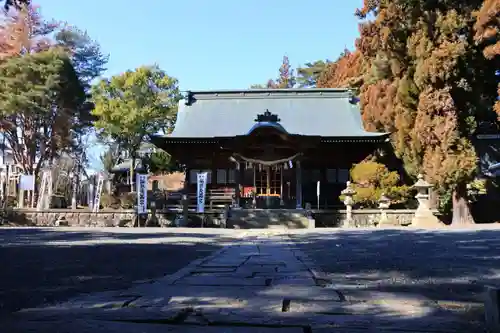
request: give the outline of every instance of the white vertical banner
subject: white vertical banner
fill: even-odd
[[[207,172],[202,172],[197,174],[197,196],[196,194],[197,200],[197,212],[200,213],[204,213],[205,203],[205,197],[207,181]]]
[[[320,207],[320,183],[321,185],[320,181],[317,181],[317,208],[319,211]]]
[[[137,197],[137,213],[140,214],[146,214],[147,212],[147,181],[148,175],[146,174],[138,174],[136,175]]]
[[[46,199],[46,189],[47,191],[49,172],[47,171],[43,171],[42,174],[41,184],[39,192],[38,200],[37,205],[37,211],[40,211],[44,209],[46,209],[49,207],[45,207]]]
[[[93,212],[97,213],[99,211],[100,207],[100,202],[102,189],[104,180],[104,176],[101,174],[99,174],[97,185],[95,190],[95,194],[93,206]]]

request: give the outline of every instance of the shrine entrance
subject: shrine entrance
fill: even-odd
[[[277,165],[273,166],[263,166],[256,170],[256,177],[255,181],[256,193],[257,196],[268,196],[281,197],[282,193],[282,169],[281,165]]]
[[[265,165],[259,164],[254,166],[254,183],[256,204],[257,208],[281,208],[285,205],[284,201],[283,180],[283,168],[282,164],[270,165]]]

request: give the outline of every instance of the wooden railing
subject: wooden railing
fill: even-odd
[[[211,210],[218,210],[222,209],[233,202],[233,200],[235,193],[235,189],[210,189],[206,191],[205,202],[205,209],[210,211]],[[167,209],[182,209],[182,194],[177,193],[169,196],[169,201],[172,203],[167,205]],[[189,203],[188,208],[189,211],[195,211],[197,207],[197,197],[196,193],[188,193],[187,198]]]

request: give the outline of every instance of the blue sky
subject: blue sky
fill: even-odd
[[[287,55],[293,67],[297,67],[307,62],[322,59],[335,59],[345,47],[352,49],[354,40],[358,36],[357,21],[353,14],[355,9],[361,6],[362,0],[351,1],[339,0],[253,0],[249,1],[221,0],[151,0],[147,1],[125,0],[88,0],[81,2],[62,0],[37,0],[44,17],[65,21],[86,31],[99,42],[104,52],[111,54],[106,77],[141,65],[157,63],[170,75],[179,79],[181,90],[248,88],[251,84],[264,83],[270,78],[276,78],[283,55]]]

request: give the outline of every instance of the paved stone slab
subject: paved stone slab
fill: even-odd
[[[248,258],[247,256],[240,256],[236,253],[230,256],[226,255],[220,256],[215,257],[205,261],[202,264],[202,266],[206,266],[211,265],[216,266],[221,265],[226,266],[230,264],[234,266],[236,266],[240,265],[249,259]]]
[[[299,266],[293,267],[286,266],[284,267],[279,267],[277,268],[277,272],[284,273],[289,273],[306,272],[310,272],[310,270],[304,264],[304,266],[297,267]]]
[[[206,272],[210,273],[227,272],[234,272],[236,269],[236,267],[197,267],[191,272],[195,273],[199,273]]]
[[[316,285],[315,281],[311,278],[289,278],[285,277],[281,276],[283,277],[274,277],[273,280],[272,284],[275,286],[284,285],[296,287],[294,286],[316,286]]]
[[[278,260],[273,260],[272,257],[268,257],[271,259],[259,258],[251,258],[244,264],[247,265],[252,265],[271,266],[286,266],[287,264],[287,262]]]
[[[253,273],[243,272],[198,272],[196,271],[185,277],[211,277],[215,278],[228,277],[245,279],[246,278],[251,278],[255,275]]]
[[[273,273],[277,272],[277,267],[270,266],[252,265],[245,265],[240,267],[234,272],[243,274],[250,273]]]
[[[246,279],[234,277],[227,277],[205,276],[190,276],[181,279],[174,283],[177,285],[187,285],[210,286],[222,286],[220,287],[228,286],[238,286],[242,287],[259,286],[266,286],[266,278],[248,278]]]
[[[198,268],[208,269],[219,268],[233,269],[233,270],[239,267],[240,265],[241,264],[229,263],[225,262],[217,263],[212,263],[208,262],[210,263],[205,263],[198,266]]]
[[[288,285],[284,284],[282,285],[272,286],[266,289],[259,292],[259,295],[269,297],[277,297],[296,300],[300,299],[311,300],[315,300],[322,301],[320,300],[331,301],[340,301],[341,299],[338,293],[334,290],[330,290],[316,286],[310,286]]]
[[[289,278],[293,279],[300,278],[313,278],[313,276],[310,272],[306,271],[301,271],[303,272],[298,271],[300,272],[291,273],[275,272],[264,273],[266,272],[256,272],[255,275],[257,277],[274,277],[279,279],[280,278]]]

